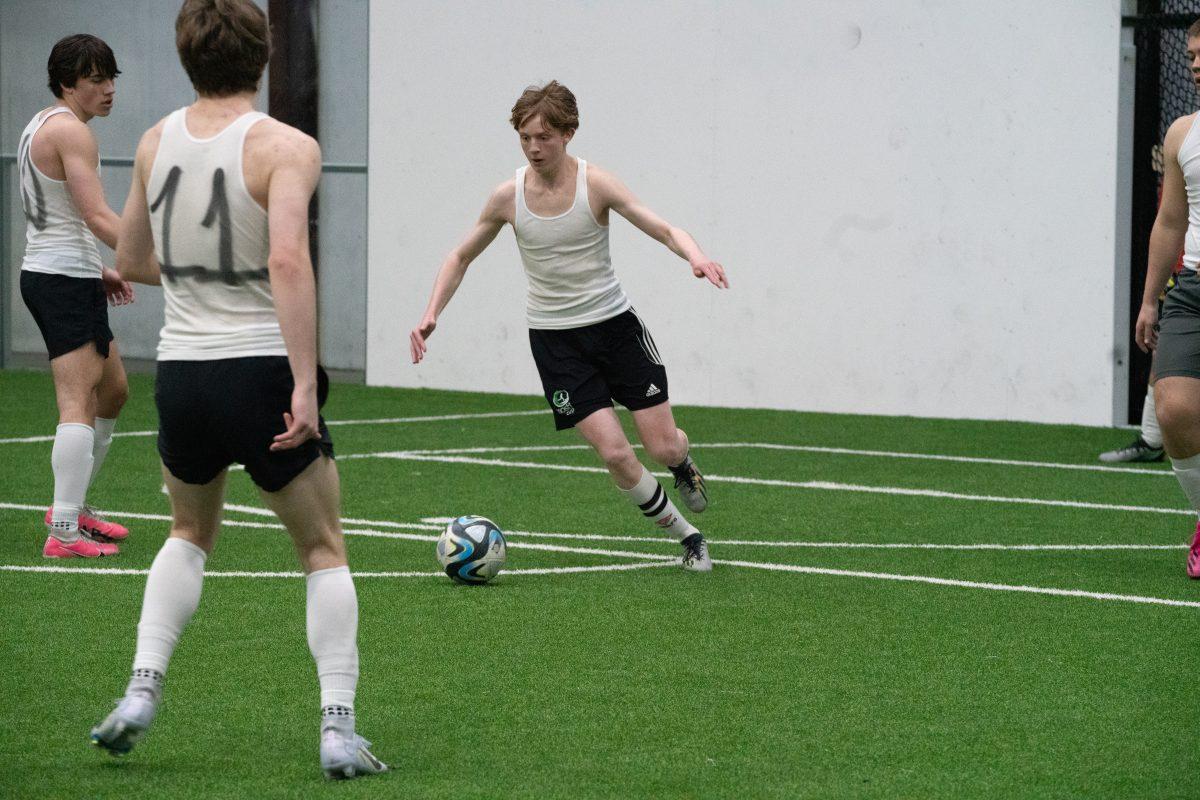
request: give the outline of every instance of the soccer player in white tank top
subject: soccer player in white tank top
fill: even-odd
[[[1135,341],[1144,352],[1155,351],[1153,385],[1156,412],[1167,454],[1183,491],[1196,511],[1200,515],[1200,354],[1200,278],[1196,271],[1200,264],[1200,115],[1193,113],[1177,119],[1166,132],[1163,148],[1164,169],[1161,201],[1150,239],[1148,267],[1142,303],[1135,329]],[[1196,85],[1200,89],[1200,19],[1187,32],[1187,55]],[[1186,574],[1193,579],[1200,579],[1200,526],[1198,522],[1186,563]],[[1166,286],[1181,250],[1184,254],[1184,268],[1163,301],[1160,320],[1159,297]]]
[[[529,166],[493,191],[475,227],[441,265],[425,315],[409,335],[412,361],[419,364],[426,352],[426,342],[472,261],[490,244],[505,224],[513,225],[530,285],[527,314],[534,357],[558,428],[575,427],[603,461],[619,489],[657,526],[678,538],[685,549],[682,564],[688,571],[710,571],[712,563],[702,534],[685,519],[636,456],[612,407],[614,398],[630,409],[648,456],[671,469],[683,499],[692,511],[702,512],[708,503],[703,480],[689,456],[687,436],[676,426],[666,394],[665,373],[652,339],[632,310],[609,264],[607,224],[612,210],[689,262],[695,277],[709,280],[716,288],[729,288],[722,266],[708,258],[688,233],[668,223],[640,202],[613,174],[568,155],[566,148],[579,124],[574,95],[555,80],[542,87],[529,87],[514,106],[511,120]]]
[[[127,380],[116,344],[108,327],[104,295],[113,306],[133,301],[132,289],[112,270],[101,266],[93,235],[115,250],[120,219],[107,205],[100,180],[98,147],[88,121],[110,114],[115,96],[116,61],[108,45],[93,35],[77,34],[55,43],[48,61],[49,86],[57,103],[37,114],[23,133],[18,147],[22,202],[26,218],[26,250],[21,273],[21,292],[46,342],[60,415],[51,456],[55,501],[44,517],[49,533],[43,548],[43,556],[55,558],[92,557],[117,554],[115,542],[128,536],[128,529],[103,519],[85,504],[86,493],[108,454],[117,417],[127,397]]]
[[[186,0],[176,20],[177,49],[198,96],[193,104],[168,116],[143,135],[136,154],[133,181],[123,216],[117,266],[123,276],[139,282],[163,285],[168,298],[165,333],[184,331],[176,343],[161,347],[156,397],[160,413],[159,449],[173,513],[170,535],[153,562],[147,580],[130,683],[116,709],[91,732],[92,743],[122,756],[145,734],[156,713],[169,660],[200,599],[205,561],[218,536],[228,464],[240,460],[289,532],[307,577],[307,635],[320,683],[320,765],[329,777],[350,777],[387,770],[355,731],[354,701],[358,677],[358,597],[348,568],[339,514],[340,489],[331,446],[319,416],[321,372],[317,363],[315,279],[308,249],[308,208],[320,175],[321,154],[315,139],[253,110],[254,98],[270,51],[266,15],[250,0]],[[239,340],[258,337],[248,353]],[[246,335],[229,336],[246,319]],[[148,199],[149,184],[154,184],[158,199]]]

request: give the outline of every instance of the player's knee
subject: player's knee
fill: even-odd
[[[632,463],[636,462],[636,456],[628,442],[615,442],[602,445],[598,448],[599,454],[607,467],[612,471],[624,472],[628,470]]]
[[[1190,398],[1182,397],[1177,393],[1171,392],[1159,392],[1156,396],[1155,411],[1160,426],[1168,436],[1182,432],[1200,423],[1200,416],[1197,412],[1196,404]]]

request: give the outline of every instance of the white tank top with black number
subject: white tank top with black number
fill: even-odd
[[[199,139],[186,130],[186,107],[167,116],[146,189],[156,254],[161,267],[165,304],[165,323],[160,334],[158,360],[200,361],[255,356],[286,356],[287,352],[274,307],[267,265],[269,248],[267,212],[250,196],[244,181],[243,162],[244,139],[250,128],[268,115],[256,111],[243,114],[215,136]]]
[[[608,227],[599,224],[592,213],[588,198],[585,161],[578,158],[578,171],[573,205],[566,212],[552,217],[534,215],[526,206],[524,189],[527,166],[517,170],[514,230],[529,285],[527,300],[527,323],[532,329],[570,329],[592,324],[612,318],[628,309],[630,304],[618,280],[610,260]]]
[[[22,203],[26,220],[26,245],[21,270],[80,278],[100,278],[102,265],[96,241],[69,192],[66,182],[50,178],[40,171],[33,162],[31,153],[33,137],[48,119],[60,113],[72,114],[69,108],[56,107],[35,116],[22,132],[18,145],[18,165]]]

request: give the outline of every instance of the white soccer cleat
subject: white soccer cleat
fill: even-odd
[[[701,533],[697,532],[682,540],[683,554],[681,565],[684,570],[698,572],[711,572],[713,568],[713,563],[709,555],[706,541]]]
[[[698,513],[703,512],[708,504],[706,486],[702,475],[689,455],[684,460],[679,466],[669,468],[675,479],[674,485],[684,503],[691,512]]]
[[[356,733],[350,731],[348,735],[334,726],[326,726],[322,729],[320,745],[320,763],[326,777],[333,779],[348,779],[364,775],[388,772],[388,767],[370,752],[371,743]]]
[[[114,756],[127,755],[145,734],[156,714],[158,703],[154,697],[144,692],[138,692],[123,697],[112,712],[98,725],[91,730],[90,739],[93,746],[101,747]]]

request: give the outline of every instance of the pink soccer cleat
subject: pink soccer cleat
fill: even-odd
[[[121,525],[103,519],[94,508],[85,505],[78,516],[78,526],[81,531],[93,539],[100,542],[112,542],[124,540],[129,534],[128,529]],[[47,510],[45,521],[47,525],[51,524],[52,516],[52,508]]]
[[[1198,523],[1196,532],[1193,538],[1188,554],[1186,570],[1188,577],[1194,579],[1200,579],[1200,523]]]
[[[113,544],[102,543],[93,541],[81,534],[77,540],[66,544],[53,536],[48,536],[43,549],[43,556],[47,558],[71,558],[75,557],[92,558],[115,555],[119,552],[119,548]]]

